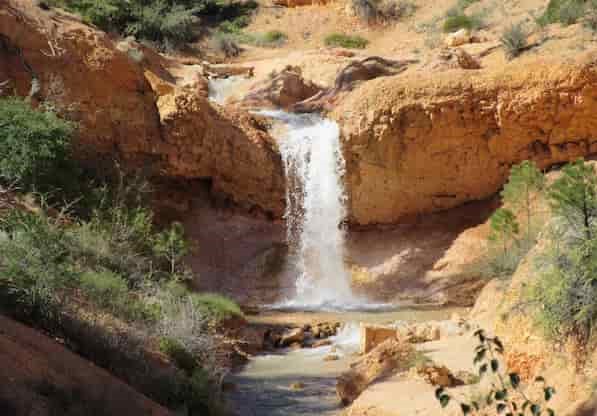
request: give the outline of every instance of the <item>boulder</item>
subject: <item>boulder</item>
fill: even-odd
[[[416,323],[399,327],[397,331],[399,338],[408,342],[415,343],[421,343],[439,340],[441,336],[440,324],[437,322],[426,322],[422,323]]]
[[[468,30],[463,28],[453,33],[447,35],[444,40],[445,45],[449,47],[455,47],[463,45],[471,42],[471,35]]]
[[[387,339],[372,350],[357,362],[351,365],[351,369],[345,372],[338,377],[336,385],[336,392],[342,404],[347,405],[351,403],[372,383],[378,379],[398,369],[411,359],[414,350],[411,345],[394,339]]]
[[[302,344],[305,338],[305,331],[301,328],[297,328],[290,330],[283,334],[278,344],[283,347],[286,347],[296,343]]]
[[[452,69],[459,69],[472,70],[481,69],[481,64],[477,59],[461,48],[446,48],[441,50],[436,58],[426,65],[426,68],[433,71],[438,71]]]
[[[371,325],[361,324],[360,353],[366,354],[383,342],[389,339],[396,339],[397,336],[397,332],[395,328],[376,325]]]
[[[306,100],[321,91],[321,88],[312,82],[303,79],[300,68],[288,66],[278,73],[272,73],[269,79],[253,85],[245,96],[238,104],[245,108],[278,108],[289,109],[297,103]]]
[[[411,374],[413,373],[418,377],[422,378],[426,382],[434,386],[448,387],[452,387],[464,384],[463,382],[455,377],[447,367],[433,364],[424,364],[424,365],[411,369]]]
[[[313,348],[318,348],[320,347],[332,345],[332,341],[328,339],[321,339],[316,341],[310,346]]]

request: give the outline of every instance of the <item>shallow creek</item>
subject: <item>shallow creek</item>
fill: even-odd
[[[280,325],[285,324],[301,325],[306,323],[323,322],[341,322],[343,325],[337,336],[331,338],[333,345],[316,348],[306,348],[298,350],[283,350],[256,356],[239,372],[230,376],[229,380],[235,385],[229,396],[230,404],[238,416],[338,415],[342,410],[336,397],[335,390],[336,376],[347,370],[358,354],[360,339],[360,323],[385,324],[394,324],[402,322],[419,322],[449,319],[454,312],[465,314],[462,308],[447,308],[438,310],[423,310],[407,309],[391,311],[367,312],[348,311],[338,312],[269,312],[249,318],[252,324]],[[334,361],[323,361],[332,352],[340,358]],[[293,388],[297,383],[301,383],[300,388]]]

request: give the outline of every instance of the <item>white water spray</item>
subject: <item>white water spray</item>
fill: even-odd
[[[346,199],[342,180],[345,170],[345,164],[340,147],[339,128],[336,123],[312,114],[300,115],[286,113],[282,111],[263,111],[259,113],[284,122],[286,130],[278,139],[279,147],[283,158],[287,180],[287,206],[285,216],[287,224],[287,237],[299,274],[296,283],[296,295],[279,306],[303,308],[334,309],[351,307],[358,303],[350,288],[350,275],[344,265],[345,247],[345,234],[341,226],[346,214],[345,203]]]
[[[231,76],[226,78],[208,78],[208,95],[210,100],[218,104],[223,105],[229,97],[233,95],[241,84],[247,79],[241,76]]]

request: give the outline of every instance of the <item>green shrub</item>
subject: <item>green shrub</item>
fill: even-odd
[[[48,191],[57,188],[69,187],[71,178],[75,170],[70,161],[70,147],[73,124],[59,118],[52,111],[40,109],[35,111],[25,100],[13,98],[0,98],[0,180],[11,182],[17,182],[22,189]]]
[[[171,338],[164,337],[159,340],[159,347],[160,351],[169,357],[175,364],[179,368],[184,371],[185,371],[190,377],[197,368],[197,362],[193,355],[186,350],[178,341]]]
[[[190,414],[207,414],[211,413],[211,406],[214,401],[212,398],[213,390],[211,381],[209,375],[205,370],[199,368],[194,371],[189,380],[187,386],[187,395],[185,399],[185,403]]]
[[[287,36],[285,33],[278,30],[272,30],[274,31],[269,31],[260,36],[259,42],[266,45],[278,45],[285,42],[287,40]]]
[[[257,7],[257,2],[224,2],[217,0],[184,0],[180,1],[170,0],[51,0],[50,4],[78,13],[89,23],[96,25],[105,31],[114,31],[124,35],[132,35],[140,39],[152,41],[165,46],[179,46],[194,39],[197,32],[199,20],[197,16],[205,16],[216,22],[229,21],[221,30],[237,30],[248,25],[248,14]]]
[[[231,33],[215,32],[212,36],[209,41],[209,47],[215,51],[224,55],[227,57],[235,57],[241,54],[241,50],[237,43],[237,36]]]
[[[136,299],[132,296],[125,279],[113,272],[104,270],[99,272],[91,271],[86,271],[81,274],[80,281],[80,289],[92,303],[111,312],[116,315],[129,320],[138,320],[143,319],[146,314],[143,305]]]
[[[357,35],[353,36],[335,33],[326,36],[324,41],[326,46],[331,47],[339,47],[359,49],[364,49],[368,45],[369,41]]]
[[[519,225],[514,214],[510,210],[503,208],[499,208],[490,218],[490,234],[488,238],[488,249],[486,254],[476,263],[469,267],[471,272],[478,273],[482,276],[489,278],[503,278],[510,277],[516,270],[522,260],[534,244],[527,241],[519,236]]]
[[[449,15],[445,18],[443,28],[444,32],[449,33],[457,31],[461,29],[473,30],[481,28],[483,25],[483,20],[479,15],[469,16],[463,13],[457,13],[459,14]]]
[[[411,16],[415,11],[417,7],[415,3],[409,0],[385,0],[376,5],[378,14],[382,19],[389,20],[399,20],[406,17]]]
[[[54,328],[60,320],[60,305],[64,300],[61,294],[65,289],[76,285],[76,277],[68,263],[69,255],[65,234],[47,217],[23,212],[15,209],[6,214],[5,218],[0,218],[0,289],[0,307],[26,322],[44,324]]]
[[[193,304],[210,319],[217,321],[219,321],[234,317],[242,317],[243,314],[239,306],[233,301],[221,295],[210,293],[204,293],[200,294],[192,294],[191,296]]]
[[[171,5],[165,1],[158,1],[148,5],[133,7],[131,16],[133,20],[127,24],[124,30],[126,34],[134,36],[139,39],[144,39],[164,43],[167,45],[179,46],[194,39],[194,26],[199,22],[195,15],[201,8],[188,8],[183,5],[177,4]]]
[[[220,32],[227,33],[241,33],[242,29],[248,26],[250,22],[250,18],[246,15],[243,15],[231,20],[226,20],[220,24],[218,28]]]
[[[548,188],[548,195],[553,217],[550,229],[551,246],[537,262],[538,276],[531,298],[540,306],[537,312],[537,321],[545,330],[548,335],[555,337],[572,337],[585,344],[589,341],[597,319],[597,285],[594,277],[597,273],[597,175],[592,166],[580,160],[564,166],[561,176]]]
[[[522,25],[520,23],[511,26],[505,30],[500,40],[505,52],[508,59],[512,59],[518,57],[522,52],[528,44],[527,39],[527,34]]]
[[[523,220],[522,231],[515,213],[509,208],[499,208],[490,218],[490,233],[488,237],[488,249],[486,254],[474,264],[470,266],[470,272],[489,278],[500,277],[508,277],[513,274],[522,260],[535,245],[540,228],[535,220],[538,203],[537,199],[543,193],[545,178],[534,162],[525,161],[512,167],[509,178],[501,193],[502,202],[505,207],[511,207]]]
[[[585,0],[550,0],[546,9],[542,16],[537,19],[537,23],[542,26],[547,24],[556,23],[561,23],[565,25],[575,24],[579,19],[583,17],[585,9]]]
[[[586,4],[587,4],[587,8],[584,26],[593,31],[597,31],[597,0],[588,0]]]

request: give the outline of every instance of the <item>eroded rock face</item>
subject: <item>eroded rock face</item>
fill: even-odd
[[[205,79],[200,75],[200,69],[174,62],[131,42],[115,44],[106,34],[83,24],[76,18],[61,12],[38,9],[30,0],[11,1],[0,10],[0,81],[9,80],[9,86],[4,90],[15,90],[20,95],[29,95],[33,79],[40,86],[32,101],[50,101],[60,112],[79,123],[76,155],[88,165],[101,167],[103,161],[121,160],[126,168],[143,167],[150,175],[191,179],[202,178],[211,180],[213,190],[249,207],[256,205],[277,215],[282,215],[284,203],[284,178],[281,159],[264,127],[246,112],[213,108],[207,100]],[[185,73],[185,80],[173,75],[175,71]]]
[[[523,57],[503,68],[490,68],[486,71],[445,71],[431,78],[420,76],[415,72],[369,81],[350,93],[331,114],[341,124],[347,170],[346,181],[352,222],[360,224],[392,223],[420,214],[447,209],[467,201],[485,198],[496,192],[503,185],[512,164],[531,158],[542,167],[597,153],[597,120],[594,116],[597,106],[597,54],[592,52],[577,58],[576,62],[551,61],[530,56]]]

